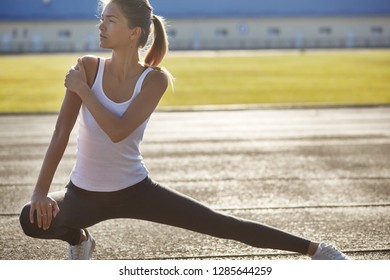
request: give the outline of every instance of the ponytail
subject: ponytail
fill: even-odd
[[[152,44],[148,50],[145,56],[144,61],[145,65],[148,65],[152,67],[160,69],[167,75],[173,90],[173,82],[174,78],[170,72],[166,69],[162,67],[159,67],[159,65],[162,61],[166,55],[168,51],[168,41],[165,26],[165,19],[159,16],[153,15],[152,20],[154,27],[153,31],[154,37]]]
[[[153,67],[157,67],[161,63],[168,51],[168,42],[165,27],[165,22],[163,18],[159,16],[153,15],[152,20],[154,27],[154,38],[153,42],[151,46],[147,52],[145,58],[145,64],[149,65]]]

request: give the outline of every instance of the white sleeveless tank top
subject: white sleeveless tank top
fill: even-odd
[[[71,181],[77,186],[88,191],[107,192],[116,191],[133,185],[145,179],[148,175],[148,170],[144,164],[140,149],[140,145],[148,122],[148,119],[142,124],[131,134],[119,143],[113,143],[108,136],[100,127],[87,108],[82,104],[79,115],[79,130],[77,140],[77,155],[76,162],[71,173]],[[99,58],[99,65],[97,75],[91,90],[98,100],[109,110],[119,116],[123,115],[131,103],[140,92],[144,79],[153,69],[149,67],[142,73],[137,82],[132,97],[128,100],[121,103],[114,102],[105,95],[102,84],[105,60],[104,58]]]

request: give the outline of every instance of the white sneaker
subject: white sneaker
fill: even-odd
[[[89,260],[91,257],[95,247],[95,241],[89,232],[85,229],[84,230],[87,236],[87,240],[84,241],[77,245],[69,245],[68,250],[68,260]]]
[[[349,260],[349,258],[348,257],[333,246],[325,243],[321,243],[318,247],[315,253],[312,257],[312,260]]]

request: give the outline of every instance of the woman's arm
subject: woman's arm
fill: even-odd
[[[57,121],[51,141],[45,156],[37,182],[31,198],[30,221],[32,224],[34,221],[34,212],[37,211],[37,219],[38,227],[42,228],[45,230],[49,228],[52,218],[56,216],[59,211],[59,208],[56,202],[48,194],[55,172],[67,146],[70,134],[76,121],[81,104],[81,100],[76,94],[72,93],[67,90]]]
[[[122,116],[117,116],[104,107],[91,92],[91,90],[85,82],[85,76],[83,63],[80,59],[78,62],[79,70],[71,69],[68,74],[65,81],[65,86],[73,92],[77,93],[82,100],[83,104],[87,107],[99,125],[110,138],[114,142],[119,142],[128,136],[148,118],[152,114],[166,90],[168,86],[168,79],[165,73],[159,70],[154,70],[148,74],[145,80],[141,91]]]
[[[30,222],[34,224],[34,213],[36,210],[37,216],[37,225],[45,230],[49,228],[53,217],[55,217],[60,210],[57,204],[57,202],[48,195],[50,187],[59,163],[63,156],[68,143],[70,134],[76,122],[82,102],[78,95],[67,90],[60,110],[51,141],[44,159],[31,200],[30,218]],[[86,83],[91,87],[94,81],[94,78],[96,74],[98,63],[97,57],[89,56],[85,58],[87,73],[83,68]],[[75,69],[79,69],[77,65]]]

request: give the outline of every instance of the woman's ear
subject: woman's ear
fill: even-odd
[[[130,40],[139,40],[140,36],[142,31],[140,27],[134,27],[136,28],[132,28],[130,31]]]

